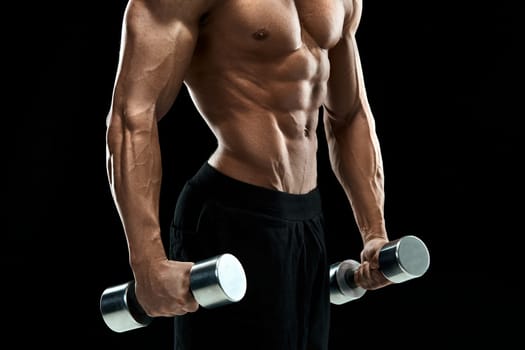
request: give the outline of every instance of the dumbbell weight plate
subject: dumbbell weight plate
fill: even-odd
[[[366,293],[366,289],[348,282],[347,273],[356,271],[359,267],[360,263],[352,259],[348,259],[338,263],[332,264],[330,268],[330,299],[331,303],[338,305],[346,303],[353,300],[361,298]]]
[[[391,281],[395,283],[399,283],[422,276],[427,270],[429,266],[429,253],[427,248],[423,241],[416,236],[408,235],[388,243],[382,248],[379,257],[379,265],[384,276]]]
[[[114,331],[119,333],[147,326],[153,319],[143,312],[142,308],[137,303],[134,288],[134,281],[130,281],[122,284],[107,288],[102,294],[100,300],[100,310],[104,321],[108,327]]]
[[[238,259],[234,256],[228,253],[202,261],[192,267],[190,276],[192,293],[198,303],[205,308],[213,308],[234,302],[238,302],[244,297],[247,287],[247,283],[244,270]]]

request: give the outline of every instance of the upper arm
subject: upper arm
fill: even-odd
[[[126,8],[123,21],[120,54],[114,89],[112,108],[112,112],[130,117],[138,115],[146,115],[160,119],[168,111],[175,99],[183,82],[186,71],[190,63],[194,48],[197,40],[199,21],[210,5],[211,1],[203,0],[130,0]]]
[[[358,49],[356,41],[356,32],[360,22],[362,10],[362,0],[349,0],[345,1],[346,13],[345,23],[340,41],[329,52],[329,57],[331,70],[327,88],[327,97],[324,105],[327,116],[333,120],[343,121],[347,121],[361,111],[368,111],[368,105],[361,63]]]

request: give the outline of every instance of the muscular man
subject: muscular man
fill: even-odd
[[[150,316],[175,316],[175,349],[205,349],[210,340],[219,349],[327,349],[330,311],[328,273],[316,161],[319,108],[324,108],[324,123],[332,168],[349,200],[362,238],[361,266],[355,277],[357,283],[367,289],[376,289],[390,284],[378,271],[378,249],[388,241],[383,212],[384,194],[382,161],[373,118],[367,99],[355,36],[362,10],[361,0],[130,0],[124,15],[121,52],[111,108],[107,120],[107,165],[110,185],[125,231],[138,301]],[[169,250],[163,246],[159,221],[159,194],[161,186],[161,163],[157,123],[171,108],[184,82],[195,105],[217,138],[218,146],[194,177],[188,180],[179,197],[171,229]],[[189,289],[189,271],[195,261],[226,252],[236,255],[246,270],[248,288],[245,297],[238,303],[210,310],[198,306]]]

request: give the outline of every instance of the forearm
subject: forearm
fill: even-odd
[[[375,130],[374,121],[369,110],[359,107],[352,118],[341,119],[330,116],[330,112],[326,110],[325,127],[326,135],[329,148],[331,165],[336,176],[343,188],[350,202],[363,242],[366,242],[373,238],[382,238],[387,239],[384,216],[384,178],[382,160],[379,142]]]
[[[130,262],[133,268],[152,259],[166,259],[166,252],[162,244],[159,214],[159,201],[161,185],[161,155],[158,137],[157,123],[171,107],[181,87],[195,44],[195,38],[202,9],[193,7],[197,2],[183,5],[181,1],[156,2],[138,0],[129,2],[124,18],[121,53],[112,102],[107,125],[107,134],[108,176],[114,199],[122,221],[128,244]],[[188,11],[180,11],[184,7]]]
[[[375,129],[375,122],[368,102],[361,63],[355,35],[361,17],[362,1],[358,0],[346,1],[348,14],[344,29],[344,35],[338,44],[330,50],[329,55],[331,66],[331,73],[328,83],[327,97],[324,106],[324,120],[326,136],[329,148],[331,165],[351,204],[357,224],[361,233],[364,244],[374,238],[387,239],[384,216],[384,183],[382,158],[378,139]]]
[[[113,197],[122,222],[128,245],[130,262],[132,266],[137,265],[147,260],[156,259],[165,259],[166,255],[162,243],[159,218],[159,201],[161,182],[161,162],[156,121],[155,117],[145,117],[141,115],[121,114],[112,114],[107,134],[107,155],[108,177]],[[136,123],[132,120],[144,120],[144,122]]]

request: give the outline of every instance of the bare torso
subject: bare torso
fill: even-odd
[[[377,252],[387,239],[383,212],[384,198],[382,160],[373,117],[367,101],[355,36],[361,13],[362,1],[354,0],[129,0],[124,17],[122,44],[106,134],[108,181],[124,227],[129,249],[129,260],[134,272],[137,298],[150,316],[180,315],[198,310],[198,305],[189,291],[191,263],[168,260],[162,239],[159,211],[162,176],[162,164],[157,123],[171,107],[184,81],[197,108],[217,138],[218,146],[208,161],[223,173],[239,180],[275,190],[296,194],[307,193],[317,187],[317,132],[319,109],[323,107],[325,132],[331,167],[349,199],[365,245],[361,255],[362,262],[355,276],[356,283],[366,289],[375,289],[390,283],[378,269]]]
[[[319,109],[325,99],[330,68],[327,50],[335,45],[342,35],[345,16],[345,10],[342,0],[223,0],[218,3],[201,22],[198,42],[185,81],[196,106],[217,138],[219,146],[208,162],[228,176],[261,186],[291,193],[307,193],[317,186],[317,164],[316,160],[317,144],[316,130],[318,123]]]

